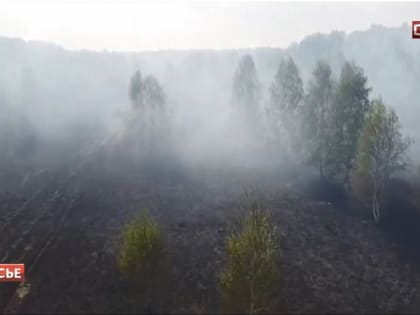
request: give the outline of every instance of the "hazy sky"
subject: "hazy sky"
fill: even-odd
[[[366,29],[372,24],[381,24],[389,26],[398,26],[405,22],[409,23],[413,20],[420,20],[420,3],[383,3],[377,2],[369,3],[353,2],[355,3],[307,2],[292,3],[286,2],[172,2],[104,1],[75,0],[71,1],[38,1],[0,0],[0,36],[5,36],[48,41],[56,43],[70,49],[144,50],[198,48],[231,48],[265,46],[277,46],[284,47],[295,41],[299,41],[306,35],[316,32],[329,32],[333,30],[349,31]]]

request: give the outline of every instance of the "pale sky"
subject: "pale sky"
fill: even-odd
[[[206,48],[220,49],[227,48],[244,48],[261,46],[284,47],[295,41],[299,41],[306,35],[317,32],[328,33],[334,30],[350,31],[367,29],[371,24],[380,24],[388,26],[399,26],[403,23],[409,23],[413,20],[420,20],[420,3],[360,2],[349,3],[315,2],[201,2],[164,2],[124,1],[73,0],[61,1],[57,0],[41,1],[0,0],[0,36],[17,37],[29,40],[41,40],[56,43],[68,49],[84,49],[125,51],[171,49]]]

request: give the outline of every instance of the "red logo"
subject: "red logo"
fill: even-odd
[[[24,264],[0,264],[0,282],[24,282],[25,268]]]
[[[420,21],[412,21],[412,38],[415,39],[420,39]]]

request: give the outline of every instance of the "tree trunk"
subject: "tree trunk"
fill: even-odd
[[[378,190],[378,186],[375,180],[374,181],[374,189],[372,199],[372,211],[374,220],[377,225],[380,221],[381,217],[379,194]]]

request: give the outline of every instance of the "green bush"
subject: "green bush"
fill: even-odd
[[[256,203],[253,203],[249,213],[239,230],[227,239],[227,261],[224,269],[220,275],[220,281],[224,308],[229,311],[253,314],[263,311],[269,311],[271,305],[273,292],[279,281],[277,243],[275,229],[268,215],[262,212]]]
[[[167,262],[165,252],[165,248],[163,236],[159,226],[153,219],[147,211],[144,211],[135,219],[127,224],[123,231],[121,252],[118,261],[119,272],[137,286],[141,292],[145,293],[146,302],[149,308],[151,306],[153,295],[157,288],[161,285],[167,274]]]

